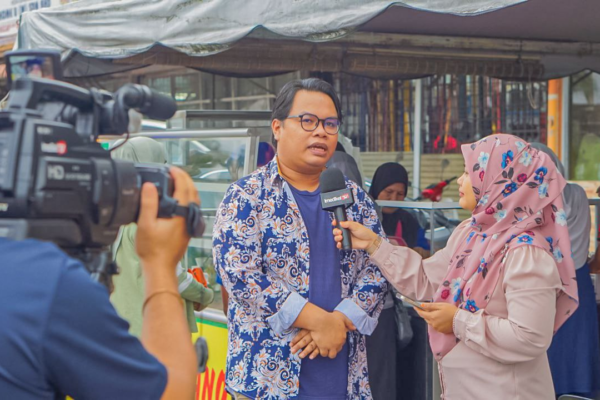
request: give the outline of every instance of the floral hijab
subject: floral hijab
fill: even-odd
[[[435,295],[434,301],[450,303],[473,313],[486,307],[500,278],[501,268],[507,252],[521,246],[531,245],[544,249],[554,257],[563,286],[557,297],[557,309],[554,326],[555,332],[578,306],[577,287],[565,212],[561,193],[566,183],[549,156],[517,137],[505,133],[487,137],[475,143],[462,146],[466,170],[470,176],[475,196],[478,203],[472,214],[472,221],[465,241],[458,246],[452,257],[447,276]],[[431,346],[435,357],[439,360],[456,345],[456,338],[452,335],[441,334],[430,329]]]

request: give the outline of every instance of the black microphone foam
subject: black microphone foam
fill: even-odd
[[[327,169],[321,174],[320,179],[320,189],[322,193],[330,192],[340,190],[346,189],[345,179],[343,173],[337,168],[332,167]]]
[[[144,114],[151,118],[161,120],[165,120],[170,119],[174,115],[177,110],[177,106],[175,100],[171,97],[153,90],[151,91],[152,95],[149,101],[149,105],[145,108],[140,110]]]
[[[121,88],[122,94],[124,98],[124,103],[128,106],[137,110],[141,113],[153,119],[164,120],[170,119],[174,115],[177,110],[177,106],[175,100],[171,97],[141,85],[130,84]]]

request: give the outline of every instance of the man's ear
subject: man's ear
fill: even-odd
[[[277,119],[273,119],[271,123],[272,133],[273,131],[273,136],[275,141],[278,142],[280,138],[283,125],[282,121]]]

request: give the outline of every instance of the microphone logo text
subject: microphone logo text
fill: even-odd
[[[326,204],[338,201],[348,200],[350,196],[346,193],[339,196],[338,196],[331,198],[325,198],[324,201]]]

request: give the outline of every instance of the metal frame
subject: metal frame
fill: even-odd
[[[221,311],[214,309],[210,309],[208,308],[199,312],[195,312],[196,318],[200,318],[202,320],[206,320],[223,324],[227,326],[227,316]]]
[[[435,211],[450,210],[455,210],[462,209],[458,202],[424,202],[392,201],[381,201],[379,200],[375,202],[380,206],[385,207],[390,207],[404,209],[412,209],[425,210],[429,212],[430,220],[430,247],[432,254],[435,250],[435,240],[434,242],[435,224],[434,215]]]
[[[232,110],[182,110],[177,112],[173,118],[177,120],[182,119],[186,121],[193,119],[227,120],[230,121],[234,120],[241,121],[271,121],[271,111],[254,111]]]
[[[195,138],[213,137],[217,138],[240,137],[244,136],[249,137],[265,137],[264,132],[258,132],[268,129],[265,127],[252,127],[250,128],[215,128],[191,130],[159,130],[147,131],[133,134],[129,134],[129,138],[140,137],[149,137],[159,139],[172,139]],[[113,140],[124,139],[124,135],[103,135],[99,138],[102,140]]]
[[[415,198],[419,197],[420,193],[419,188],[421,187],[420,182],[421,166],[422,144],[422,109],[423,104],[422,100],[423,92],[423,83],[421,78],[415,81],[415,96],[414,101],[415,107],[414,112],[413,147],[413,180],[412,184],[413,188],[413,197]]]

